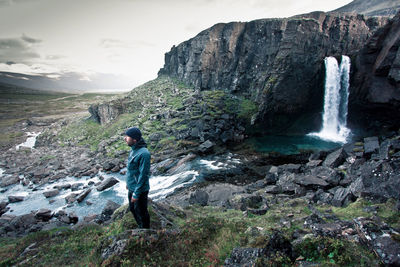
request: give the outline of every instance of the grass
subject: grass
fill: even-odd
[[[265,247],[272,233],[278,229],[290,240],[293,233],[296,229],[303,229],[304,218],[312,212],[307,207],[307,202],[300,199],[295,199],[272,205],[265,215],[258,216],[249,214],[245,216],[242,211],[212,207],[190,206],[183,211],[177,208],[169,207],[167,213],[163,215],[181,229],[177,232],[162,229],[159,216],[151,204],[149,208],[152,228],[160,230],[149,235],[131,235],[129,231],[137,227],[135,220],[130,212],[126,212],[127,206],[123,206],[114,213],[114,222],[106,226],[88,226],[74,230],[64,229],[59,229],[31,234],[25,237],[14,239],[0,239],[0,266],[7,266],[25,262],[21,265],[100,266],[221,266],[235,247]],[[359,244],[338,238],[322,237],[312,237],[296,243],[294,247],[297,256],[308,262],[325,266],[375,266],[379,265],[377,258],[364,247]],[[127,245],[120,255],[116,255],[101,263],[101,252],[115,240],[125,239]],[[257,261],[258,266],[295,266],[288,257],[279,253],[269,258],[261,258]],[[262,230],[258,236],[252,236],[247,230],[256,227]],[[24,249],[35,242],[34,250],[24,255],[20,256]],[[291,227],[282,226],[281,220],[291,220]],[[388,217],[394,215],[382,210]],[[342,210],[343,214],[349,215],[350,209],[346,212]],[[360,200],[356,207],[362,207]]]

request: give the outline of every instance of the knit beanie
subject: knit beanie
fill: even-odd
[[[140,140],[142,136],[141,132],[138,128],[134,127],[130,128],[125,132],[125,134],[133,139],[136,139],[138,141]]]

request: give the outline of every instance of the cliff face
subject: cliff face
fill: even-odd
[[[327,56],[339,56],[343,54],[351,55],[355,54],[375,30],[387,22],[385,18],[372,18],[368,19],[361,15],[351,15],[329,14],[321,12],[312,13],[283,19],[263,19],[245,23],[237,22],[225,24],[218,24],[202,32],[195,37],[173,48],[165,56],[165,65],[158,73],[178,78],[192,85],[198,89],[221,89],[250,98],[259,105],[257,116],[257,121],[261,123],[265,129],[281,129],[293,123],[293,118],[299,118],[299,114],[316,113],[322,111],[324,70],[323,59]]]
[[[365,46],[357,55],[354,67],[355,69],[350,90],[350,114],[354,114],[352,120],[355,121],[361,119],[364,124],[370,126],[380,127],[379,121],[387,125],[391,125],[397,128],[400,124],[400,31],[400,13],[398,13],[386,26],[380,29],[370,38]],[[363,117],[358,115],[363,113]],[[371,125],[373,121],[376,125]]]

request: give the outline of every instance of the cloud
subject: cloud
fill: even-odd
[[[11,6],[17,4],[32,3],[30,2],[38,1],[36,0],[0,0],[0,7],[5,6]]]
[[[125,41],[116,39],[109,38],[105,38],[101,40],[100,41],[100,47],[108,49],[113,49],[117,48],[124,49],[129,49],[140,46],[141,47],[152,47],[156,46],[156,44],[142,40]]]
[[[32,43],[33,44],[42,42],[42,40],[33,38],[28,36],[24,34],[23,34],[21,38],[23,40],[28,43]]]
[[[40,40],[36,39],[24,35],[19,38],[0,38],[0,62],[12,62],[23,63],[30,62],[31,60],[40,58],[40,55],[35,50],[32,44],[40,42]]]

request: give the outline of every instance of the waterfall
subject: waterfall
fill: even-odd
[[[344,143],[349,135],[351,131],[346,127],[347,123],[347,119],[349,90],[350,57],[343,55],[340,66],[338,64],[337,60],[333,57],[329,57],[325,58],[326,77],[325,78],[325,90],[324,103],[323,122],[322,129],[317,133],[312,133],[308,135],[319,137],[324,140]]]

